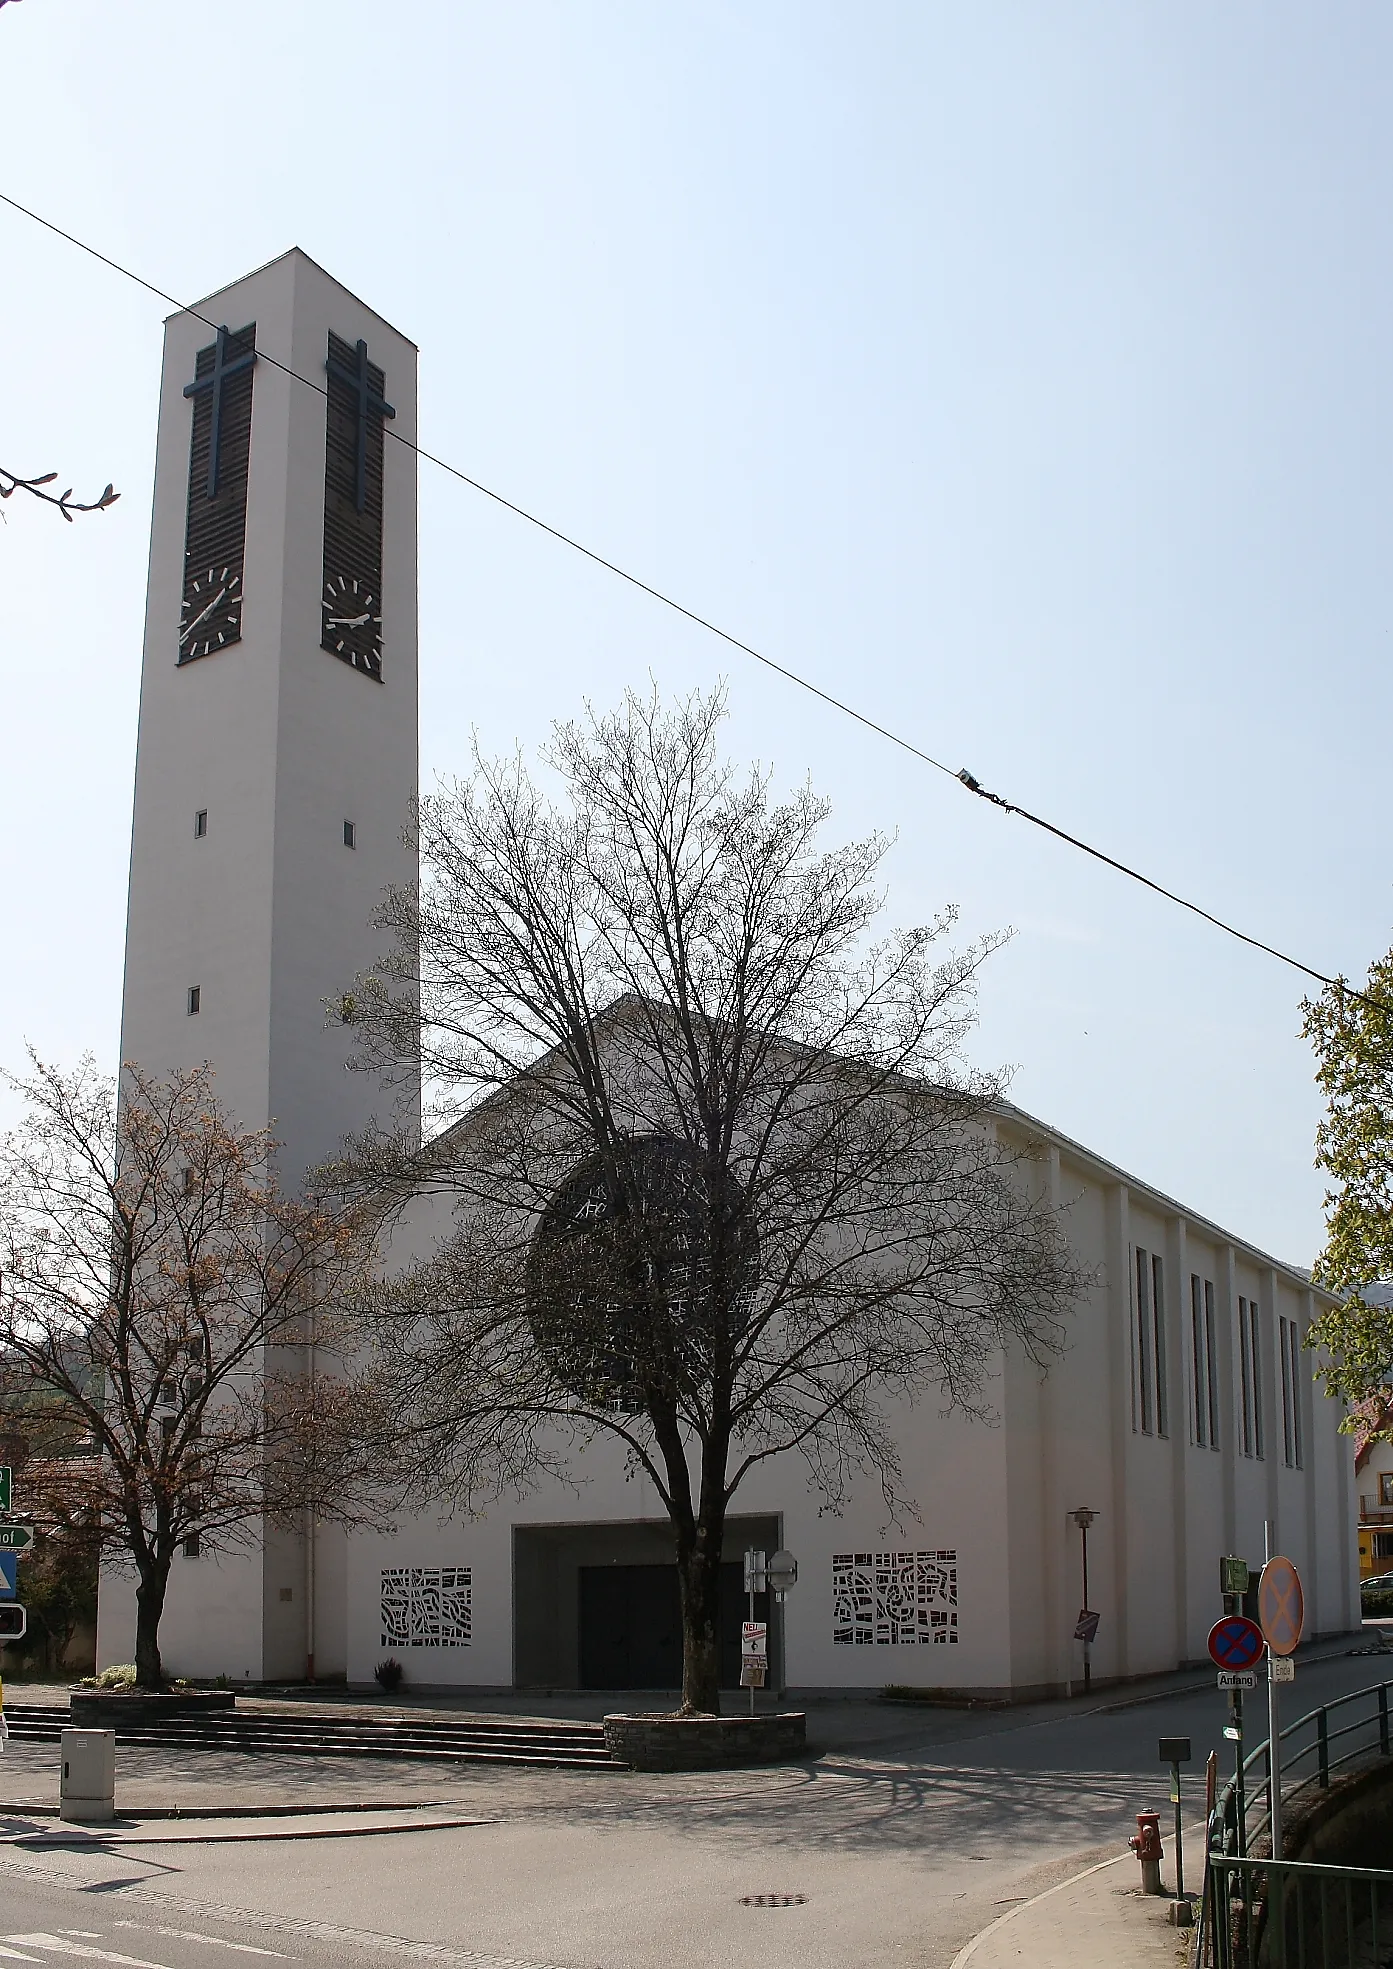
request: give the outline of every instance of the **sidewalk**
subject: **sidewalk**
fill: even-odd
[[[1168,1921],[1169,1898],[1141,1895],[1136,1862],[1129,1852],[1092,1864],[1012,1908],[974,1936],[956,1955],[950,1969],[1011,1969],[1026,1963],[1033,1969],[1154,1969],[1185,1969],[1194,1930],[1173,1928]],[[1201,1827],[1194,1830],[1198,1858]]]

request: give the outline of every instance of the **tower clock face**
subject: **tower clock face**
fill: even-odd
[[[381,680],[382,660],[380,599],[364,581],[339,574],[326,579],[322,600],[323,645],[353,667]]]
[[[181,662],[206,655],[240,638],[242,605],[241,573],[233,567],[213,565],[192,578],[181,606],[179,653]]]

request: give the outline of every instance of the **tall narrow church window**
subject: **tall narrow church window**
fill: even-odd
[[[356,848],[356,827],[354,822],[345,819],[343,823],[343,841],[345,846],[351,849]]]
[[[201,987],[193,986],[188,989],[187,1000],[187,1016],[195,1016],[200,1013],[201,1005]]]
[[[1139,1426],[1141,1432],[1164,1437],[1168,1432],[1168,1397],[1165,1355],[1165,1310],[1163,1261],[1161,1255],[1149,1253],[1139,1246],[1135,1248],[1135,1336],[1136,1370],[1134,1381],[1134,1427]]]
[[[1191,1274],[1191,1337],[1193,1416],[1193,1433],[1195,1442],[1202,1447],[1206,1441],[1207,1405],[1205,1399],[1205,1372],[1204,1368],[1205,1346],[1203,1315],[1202,1282],[1198,1275]]]
[[[1214,1289],[1212,1282],[1192,1273],[1191,1280],[1191,1337],[1193,1440],[1200,1446],[1219,1447],[1217,1362],[1215,1335]]]
[[[382,566],[385,421],[396,414],[385,398],[385,371],[368,360],[367,342],[349,343],[331,332],[328,336],[323,587],[321,600],[322,646],[354,668],[382,682]]]
[[[208,811],[204,809],[196,811],[194,830],[195,838],[201,839],[206,837],[208,830]]]
[[[1136,1250],[1136,1338],[1140,1428],[1143,1433],[1152,1433],[1153,1425],[1150,1333],[1149,1269],[1146,1252],[1139,1246]]]
[[[1279,1344],[1283,1417],[1284,1460],[1289,1467],[1301,1467],[1303,1460],[1301,1412],[1300,1335],[1297,1320],[1283,1317],[1279,1321]]]
[[[1165,1307],[1163,1261],[1160,1254],[1152,1254],[1152,1338],[1154,1353],[1156,1400],[1156,1433],[1163,1438],[1168,1434],[1168,1394],[1166,1366]]]
[[[1283,1453],[1285,1463],[1289,1466],[1294,1464],[1292,1363],[1288,1343],[1289,1322],[1283,1315],[1278,1322],[1278,1344],[1283,1426]]]
[[[255,346],[255,323],[233,333],[219,327],[215,342],[197,352],[194,377],[183,392],[193,402],[184,569],[178,655],[180,665],[214,653],[240,639]]]

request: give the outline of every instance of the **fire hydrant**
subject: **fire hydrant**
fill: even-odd
[[[1159,1826],[1159,1812],[1143,1812],[1137,1814],[1138,1832],[1129,1839],[1129,1846],[1136,1852],[1141,1868],[1141,1887],[1144,1894],[1160,1895],[1162,1891],[1160,1869],[1164,1855]]]

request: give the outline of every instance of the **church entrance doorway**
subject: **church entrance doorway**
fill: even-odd
[[[679,1691],[681,1680],[681,1623],[671,1530],[665,1520],[565,1526],[514,1527],[514,1685],[535,1688]],[[749,1517],[727,1522],[721,1573],[721,1686],[738,1688],[741,1622],[747,1615],[740,1556],[751,1545],[773,1552],[782,1540],[778,1517]],[[776,1608],[772,1616],[765,1595],[756,1599],[756,1617],[770,1620],[772,1682],[781,1681],[782,1636]]]
[[[681,1685],[682,1641],[678,1580],[674,1565],[584,1566],[579,1573],[579,1630],[580,1686],[593,1689],[676,1689]],[[726,1560],[721,1567],[720,1639],[721,1647],[720,1681],[723,1688],[739,1687],[741,1625],[747,1604],[742,1588],[743,1565]]]

